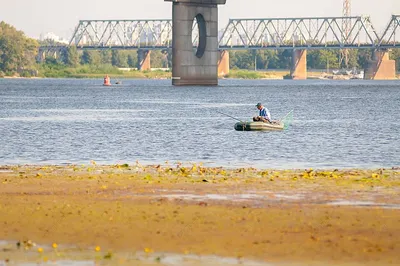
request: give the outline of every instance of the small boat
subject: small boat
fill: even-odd
[[[240,131],[269,131],[282,130],[286,127],[285,126],[284,122],[280,121],[275,121],[271,123],[265,122],[237,122],[234,126],[235,130]]]
[[[246,122],[238,120],[241,122],[237,122],[234,126],[235,130],[240,131],[277,131],[287,129],[291,123],[293,118],[293,110],[289,111],[284,117],[279,120],[274,120],[270,123],[266,122],[258,122],[260,121],[255,122],[251,121],[252,122]]]

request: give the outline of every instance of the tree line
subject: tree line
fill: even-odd
[[[35,68],[36,61],[35,60],[38,50],[39,44],[36,40],[32,39],[26,37],[22,31],[17,31],[13,26],[9,25],[2,21],[0,23],[0,75],[9,75],[17,72],[24,75],[29,73],[25,73],[30,70]]]
[[[292,50],[255,50],[251,51],[234,51],[230,52],[230,68],[233,69],[261,70],[266,69],[290,69],[292,61]],[[326,49],[322,50],[307,50],[307,67],[310,69],[337,69],[346,68],[342,53],[339,49]],[[372,60],[373,50],[371,49],[350,49],[348,56],[348,64],[347,68],[351,68],[364,69],[367,65],[368,61]],[[400,49],[393,49],[390,53],[390,58],[396,61],[396,67],[397,71],[400,71]]]
[[[66,48],[61,54],[60,58],[58,60],[50,59],[45,59],[51,61],[51,63],[55,63],[56,61],[70,67],[76,67],[80,65],[111,65],[120,68],[139,68],[139,61],[140,53],[139,51],[125,50],[90,50],[78,51],[75,46],[71,46]],[[171,65],[171,57],[166,50],[156,50],[151,52],[151,63],[152,67],[159,68],[169,68]]]
[[[43,76],[61,76],[66,74],[73,69],[78,69],[83,68],[87,72],[102,72],[120,68],[138,68],[138,51],[130,50],[90,50],[78,51],[76,47],[72,46],[64,49],[60,56],[56,58],[52,57],[48,57],[42,62],[37,62],[38,50],[41,45],[57,45],[52,41],[47,40],[42,42],[26,37],[24,33],[15,29],[14,27],[4,22],[0,22],[0,76],[18,74],[22,76],[42,75]],[[263,70],[274,69],[289,69],[291,64],[292,56],[292,50],[254,50],[250,51],[230,51],[230,67],[233,69]],[[307,62],[308,68],[315,69],[338,69],[344,67],[344,61],[340,60],[341,56],[341,51],[336,49],[326,49],[324,50],[309,50],[307,54]],[[371,60],[373,52],[371,49],[353,49],[349,51],[349,68],[364,68],[369,60]],[[152,51],[151,56],[151,66],[154,68],[170,68],[172,65],[172,59],[171,54],[166,50],[161,51]],[[400,49],[392,49],[390,58],[396,60],[396,65],[397,71],[400,71]]]

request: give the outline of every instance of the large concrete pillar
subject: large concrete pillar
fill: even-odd
[[[226,3],[226,0],[165,0],[163,1],[173,2],[173,32],[172,55],[172,81],[173,85],[218,85],[218,79],[218,5]],[[193,22],[196,19],[198,23],[199,39],[199,43],[196,51],[193,50],[192,33]]]
[[[389,51],[387,50],[379,50],[375,51],[374,50],[373,59],[374,60],[369,61],[367,66],[364,72],[364,79],[371,80],[387,80],[396,79],[396,71],[395,60],[390,60],[389,55]]]
[[[43,63],[46,57],[46,52],[42,50],[39,48],[39,50],[38,54],[36,58],[37,62],[42,63]]]
[[[147,50],[139,50],[138,53],[138,69],[141,71],[147,71],[151,70],[151,51]]]
[[[230,61],[229,51],[223,50],[225,51],[221,51],[219,55],[218,68],[218,75],[219,77],[224,76],[229,74],[230,68],[229,59]]]
[[[292,58],[292,62],[290,74],[291,79],[302,80],[307,79],[307,50],[293,50]]]

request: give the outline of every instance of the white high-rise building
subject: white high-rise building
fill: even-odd
[[[40,40],[44,41],[45,40],[51,40],[55,42],[61,43],[68,44],[68,41],[58,36],[54,33],[53,32],[49,32],[43,35],[43,33],[40,38]]]

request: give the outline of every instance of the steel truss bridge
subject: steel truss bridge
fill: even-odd
[[[393,17],[386,30],[384,36],[379,36],[372,23],[369,17],[363,16],[364,17],[326,17],[304,18],[281,18],[259,19],[231,19],[222,36],[219,42],[219,47],[221,50],[260,49],[324,49],[328,48],[335,49],[349,49],[372,48],[381,49],[393,47],[400,47],[400,42],[396,42],[396,32],[399,28],[400,16]],[[346,33],[343,26],[346,22],[350,25],[348,33]]]
[[[400,15],[393,15],[382,35],[379,35],[368,16],[340,17],[281,18],[249,19],[230,19],[226,28],[219,33],[219,50],[264,49],[353,49],[381,49],[400,48],[400,40],[395,38],[400,35]],[[75,46],[79,49],[90,49],[94,50],[113,49],[162,50],[172,48],[172,20],[164,19],[158,20],[81,20],[76,28],[68,46]],[[42,46],[40,51],[51,52],[66,48],[61,46]],[[198,37],[196,33],[197,23],[193,23],[193,46],[197,47]],[[347,34],[344,28],[345,24],[350,25]]]

